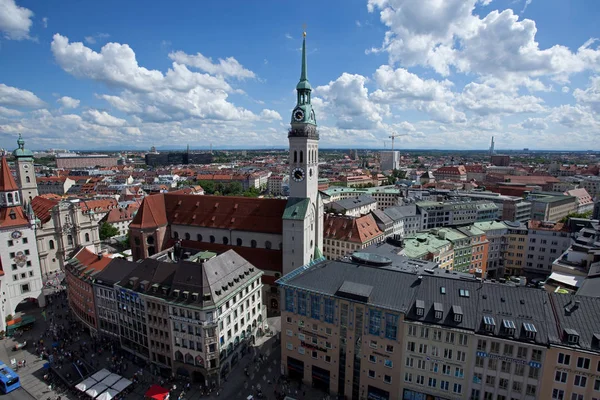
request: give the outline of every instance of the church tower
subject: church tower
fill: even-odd
[[[21,198],[24,204],[30,202],[34,197],[38,196],[38,190],[34,166],[34,162],[33,153],[29,150],[25,149],[25,142],[20,133],[17,141],[18,147],[13,153],[14,156],[18,182],[20,188]]]
[[[319,138],[315,114],[311,102],[311,93],[312,89],[307,76],[306,43],[306,32],[303,36],[301,74],[300,79],[296,87],[297,93],[297,102],[292,112],[291,121],[291,127],[288,133],[289,145],[289,151],[290,195],[283,219],[284,250],[283,261],[283,270],[284,274],[308,263],[313,259],[321,257],[321,251],[323,243],[323,203],[318,190],[318,144]]]

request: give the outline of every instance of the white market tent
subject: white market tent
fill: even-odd
[[[97,384],[97,381],[92,378],[93,377],[88,377],[88,378],[84,380],[75,386],[79,391],[84,392],[91,387]]]
[[[111,387],[118,381],[123,377],[119,375],[112,373],[102,380],[100,382],[108,387]]]
[[[102,383],[97,383],[97,384],[90,388],[85,392],[89,397],[95,398],[101,393],[105,391],[108,387]]]
[[[115,390],[116,389],[109,388],[98,396],[96,399],[97,400],[110,400],[114,398],[114,397],[118,395],[119,391]]]
[[[133,383],[129,380],[125,378],[123,378],[111,386],[113,390],[114,389],[120,392],[124,390],[132,384]]]
[[[91,376],[91,378],[92,378],[98,382],[102,381],[104,379],[112,373],[106,369],[102,369]]]

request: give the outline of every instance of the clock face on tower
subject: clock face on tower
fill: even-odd
[[[293,114],[294,120],[298,121],[302,121],[304,117],[304,113],[302,109],[296,109]]]
[[[305,173],[303,169],[301,168],[297,168],[292,171],[292,178],[297,182],[299,182],[303,181],[305,177]]]
[[[14,231],[11,233],[11,237],[14,239],[18,239],[21,238],[22,234],[20,231]]]

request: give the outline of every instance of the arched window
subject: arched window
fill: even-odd
[[[266,241],[265,244],[265,248],[267,249],[271,249],[272,245],[270,241]]]
[[[72,235],[68,235],[67,237],[67,241],[68,245],[73,245],[73,237]]]
[[[223,242],[223,244],[227,245],[229,240],[228,241],[228,237],[224,236],[222,240]]]
[[[31,181],[29,176],[26,176],[26,183],[30,183],[30,181]]]
[[[251,240],[251,246],[252,248],[256,248],[257,247],[257,243],[256,240]]]
[[[298,162],[297,157],[297,151],[294,151],[294,163],[297,163]]]
[[[152,236],[148,236],[146,239],[146,243],[149,245],[153,245],[154,243],[154,237]]]
[[[88,242],[90,241],[90,237],[89,233],[85,233],[85,241]]]
[[[49,249],[54,249],[55,247],[55,245],[54,240],[49,240]]]
[[[241,238],[237,238],[236,241],[237,246],[242,246],[243,244],[243,242]]]
[[[148,249],[148,256],[151,256],[155,254],[155,247],[153,246],[149,246]]]
[[[173,234],[173,238],[178,239],[179,239],[179,233],[176,231],[174,231]]]
[[[214,243],[215,241],[215,237],[212,235],[210,235],[210,243]]]
[[[300,163],[303,163],[303,152],[301,149],[300,154]]]
[[[190,240],[191,238],[190,233],[185,233],[185,240]]]
[[[197,234],[197,241],[201,242],[203,239],[202,235],[201,234]]]

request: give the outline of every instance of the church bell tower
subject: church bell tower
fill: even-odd
[[[38,190],[36,176],[34,166],[34,162],[33,153],[29,150],[25,149],[25,142],[20,133],[17,141],[18,147],[13,153],[15,160],[16,171],[22,200],[24,204],[30,203],[32,199],[38,196]]]
[[[320,257],[323,243],[323,203],[318,190],[318,145],[319,137],[314,109],[311,103],[311,93],[312,89],[307,76],[306,43],[306,32],[303,33],[301,74],[300,79],[296,87],[297,93],[297,101],[291,115],[291,126],[288,132],[289,148],[290,195],[283,219],[284,239],[283,270],[284,274],[308,263],[312,260]]]

